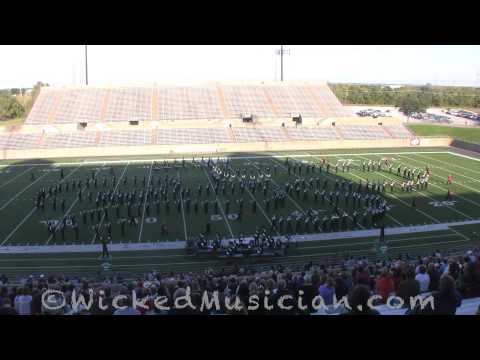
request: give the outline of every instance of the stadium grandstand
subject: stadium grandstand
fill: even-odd
[[[451,138],[417,138],[399,118],[357,117],[340,103],[326,83],[294,82],[249,82],[241,83],[216,83],[192,86],[94,87],[60,88],[42,87],[24,125],[0,128],[0,214],[4,215],[0,236],[0,314],[193,314],[268,313],[267,308],[251,311],[246,308],[249,296],[278,298],[288,294],[296,304],[301,291],[307,303],[320,294],[327,306],[318,310],[311,306],[287,310],[274,306],[273,314],[332,315],[358,312],[332,306],[333,297],[348,296],[350,304],[366,305],[367,297],[377,295],[372,308],[359,313],[397,315],[423,312],[405,305],[412,296],[433,297],[440,308],[422,313],[451,314],[475,314],[480,304],[480,255],[478,234],[480,199],[478,152],[453,150]],[[147,298],[148,308],[104,309],[66,308],[52,310],[61,299],[49,295],[50,308],[40,300],[47,289],[62,290],[71,301],[73,289],[87,295],[86,289],[94,289],[95,299],[135,293],[138,298]],[[169,305],[191,290],[194,304],[199,305],[205,292],[210,299],[218,291],[222,300],[241,301],[239,310],[157,310],[152,299],[164,295]]]
[[[101,147],[102,155],[130,155],[133,146],[136,154],[148,154],[240,151],[238,152],[290,149],[342,148],[392,146],[409,146],[414,136],[398,119],[386,119],[380,122],[375,119],[355,118],[337,99],[326,83],[288,82],[219,83],[191,86],[107,87],[53,88],[43,86],[23,126],[12,131],[0,131],[0,143],[3,159],[15,159],[28,158],[30,150],[38,150],[37,155],[43,158],[66,156],[95,156]]]

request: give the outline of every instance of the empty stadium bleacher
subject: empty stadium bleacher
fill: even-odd
[[[406,139],[411,138],[411,133],[402,126],[388,126],[388,132],[378,125],[340,125],[335,127],[329,126],[305,127],[301,126],[295,127],[231,127],[232,138],[229,134],[229,128],[170,128],[146,129],[142,128],[129,130],[125,129],[118,130],[114,129],[99,131],[84,131],[49,133],[10,133],[6,135],[0,135],[0,148],[10,150],[33,149],[53,149],[91,147],[163,145],[172,145],[238,143],[312,141],[359,140]]]
[[[299,84],[280,83],[276,84],[232,85],[219,84],[202,86],[166,86],[110,88],[43,88],[28,117],[26,123],[31,124],[95,122],[142,121],[201,119],[237,118],[243,113],[251,113],[256,116],[268,118],[277,117],[287,118],[294,114],[300,114],[304,117],[325,118],[351,115],[341,104],[330,89],[327,84]],[[222,112],[222,103],[226,107]],[[218,88],[223,95],[219,95]]]
[[[351,140],[376,140],[380,139],[391,138],[387,132],[385,132],[381,126],[369,125],[357,125],[351,126],[341,125],[336,127],[341,133],[344,139]]]
[[[401,122],[392,120],[383,126],[371,121],[354,119],[335,96],[326,83],[265,83],[215,84],[200,86],[168,86],[97,88],[93,87],[73,88],[42,88],[40,93],[26,121],[27,130],[0,134],[0,149],[7,150],[54,149],[131,146],[209,144],[240,144],[259,143],[304,142],[356,140],[410,139],[412,135]],[[246,125],[242,123],[242,114],[250,114],[256,121]],[[305,121],[294,126],[291,122],[293,116],[301,116]],[[171,122],[183,119],[176,125]]]

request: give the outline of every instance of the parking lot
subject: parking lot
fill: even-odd
[[[464,117],[447,114],[448,109],[440,108],[428,108],[426,116],[424,113],[416,118],[406,116],[398,110],[398,108],[392,106],[350,105],[345,106],[355,115],[361,117],[361,114],[382,118],[385,116],[390,116],[403,119],[405,123],[434,123],[439,125],[456,126],[480,126],[480,119],[476,120],[464,118]]]

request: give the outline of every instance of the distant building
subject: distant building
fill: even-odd
[[[394,84],[387,84],[383,86],[388,87],[393,90],[404,87],[404,85]]]

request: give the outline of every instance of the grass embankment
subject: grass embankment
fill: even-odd
[[[420,136],[450,136],[456,139],[476,144],[480,144],[480,128],[470,128],[441,126],[437,125],[412,124],[408,125],[409,129],[417,135]]]

